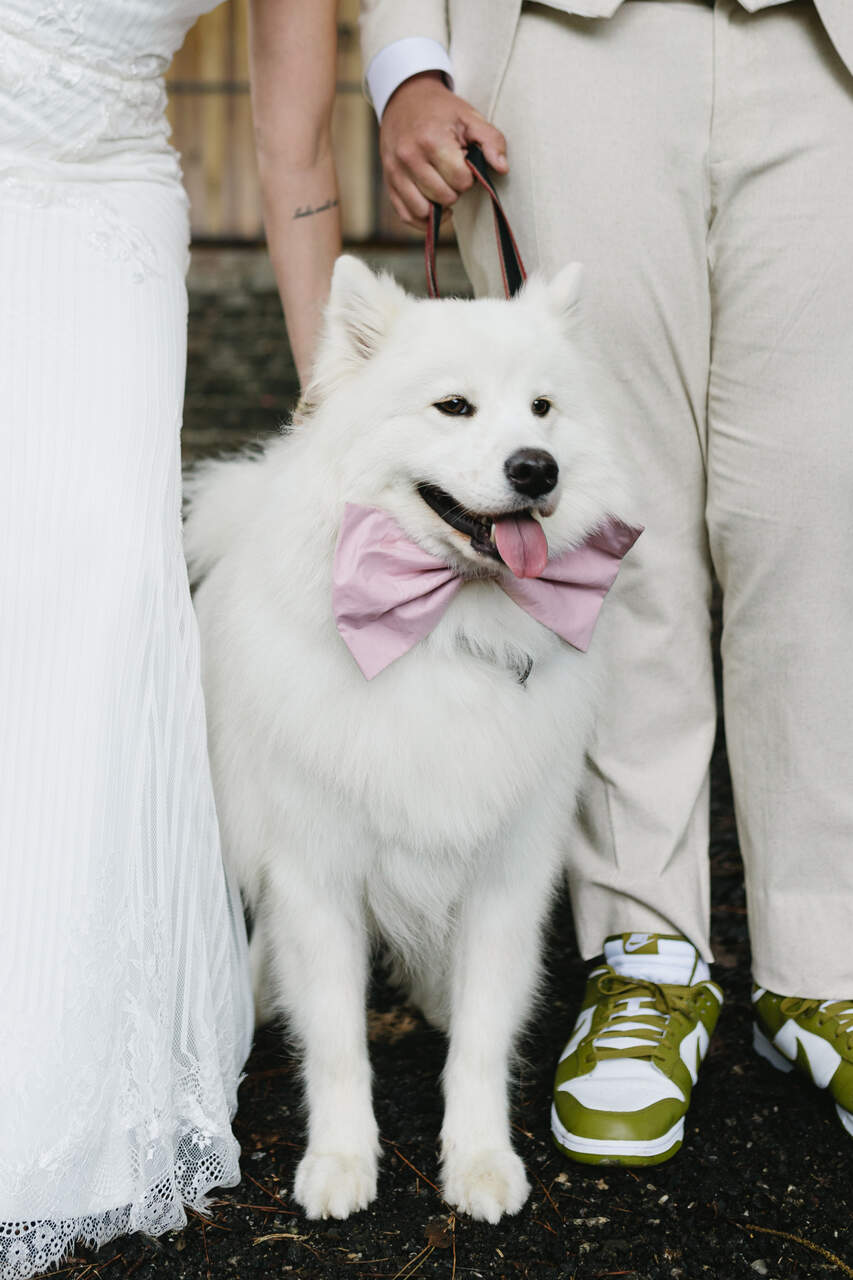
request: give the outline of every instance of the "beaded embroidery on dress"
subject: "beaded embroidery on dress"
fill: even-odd
[[[179,436],[186,342],[187,211],[177,156],[168,144],[163,73],[206,0],[0,0],[0,633],[0,1279],[22,1280],[58,1262],[78,1241],[95,1246],[125,1231],[160,1233],[186,1222],[184,1204],[201,1208],[213,1187],[237,1183],[239,1151],[229,1125],[251,1036],[251,1004],[242,913],[222,869],[207,758],[197,635],[181,547]]]

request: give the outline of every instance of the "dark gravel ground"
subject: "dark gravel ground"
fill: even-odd
[[[577,957],[567,901],[558,903],[550,932],[546,988],[530,1023],[514,1088],[515,1136],[534,1190],[521,1214],[494,1227],[455,1217],[436,1190],[443,1038],[428,1028],[378,977],[369,1003],[376,1106],[385,1152],[376,1204],[347,1222],[308,1223],[289,1194],[304,1137],[297,1067],[279,1032],[260,1033],[242,1087],[236,1129],[243,1151],[243,1183],[216,1194],[206,1217],[191,1213],[187,1229],[159,1238],[131,1237],[69,1260],[60,1272],[74,1280],[134,1276],[139,1280],[262,1280],[285,1273],[311,1280],[409,1280],[414,1277],[561,1280],[627,1276],[639,1280],[757,1277],[853,1276],[853,1150],[827,1098],[796,1078],[778,1075],[751,1051],[750,966],[743,883],[722,732],[714,756],[712,804],[713,940],[726,1004],[694,1097],[684,1149],[668,1164],[646,1170],[590,1169],[567,1162],[549,1143],[548,1114],[553,1065],[571,1027],[586,969]],[[276,301],[263,270],[245,260],[206,256],[192,298],[185,445],[189,457],[275,428],[296,387]]]

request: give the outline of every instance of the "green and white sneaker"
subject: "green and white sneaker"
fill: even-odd
[[[853,1001],[808,999],[780,996],[756,985],[752,995],[756,1018],[753,1041],[756,1051],[778,1069],[789,1072],[796,1067],[818,1087],[828,1089],[835,1102],[838,1115],[845,1130],[853,1137]]]
[[[653,1165],[667,1160],[680,1148],[690,1096],[720,1012],[723,996],[695,948],[682,937],[632,933],[608,938],[604,946],[604,964],[590,973],[581,1011],[557,1067],[551,1121],[552,1135],[558,1147],[572,1160],[592,1164]]]

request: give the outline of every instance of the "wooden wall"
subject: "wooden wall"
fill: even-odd
[[[229,0],[198,21],[174,60],[167,78],[174,143],[182,154],[185,179],[191,200],[193,236],[198,239],[255,241],[263,237],[260,199],[255,165],[248,81],[247,17],[248,0]],[[338,32],[338,83],[334,130],[345,240],[357,243],[376,239],[409,240],[409,231],[397,220],[382,189],[374,114],[361,91],[362,72],[357,28],[358,0],[340,0]]]

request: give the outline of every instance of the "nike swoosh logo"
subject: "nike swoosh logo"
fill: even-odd
[[[560,1056],[559,1062],[563,1061],[573,1053],[581,1041],[588,1033],[591,1027],[595,1011],[597,1006],[590,1006],[586,1009],[581,1011],[570,1039]]]
[[[680,1056],[689,1073],[693,1084],[697,1082],[699,1070],[709,1045],[709,1035],[703,1023],[699,1020],[692,1031],[682,1040],[680,1048]]]
[[[798,1062],[801,1068],[805,1068],[815,1084],[821,1088],[827,1087],[841,1062],[841,1056],[826,1040],[802,1028],[792,1019],[787,1020],[774,1038],[774,1044],[789,1060]]]
[[[652,939],[652,935],[648,934],[632,934],[629,938],[624,941],[623,948],[625,952],[634,952],[639,950],[648,944]]]

